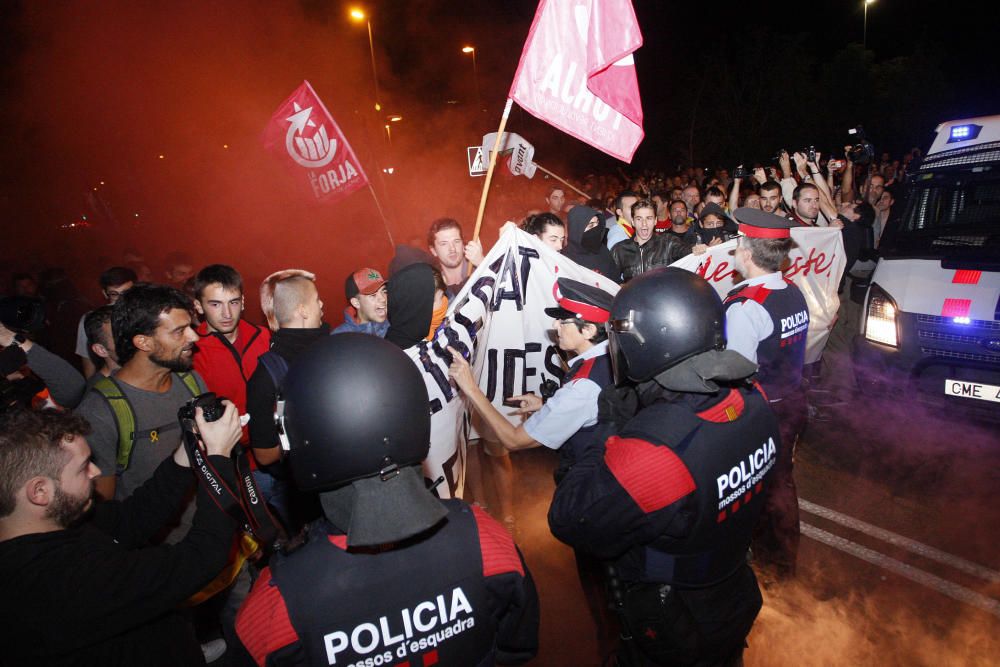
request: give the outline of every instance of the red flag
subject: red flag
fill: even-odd
[[[305,174],[317,200],[328,202],[336,201],[368,185],[368,179],[354,153],[336,122],[308,82],[304,81],[281,105],[272,117],[264,134],[264,146],[273,152],[295,172]]]
[[[631,0],[541,0],[527,39],[509,96],[528,112],[579,139],[626,162],[630,162],[644,135],[642,127],[643,117],[632,53],[643,44]]]

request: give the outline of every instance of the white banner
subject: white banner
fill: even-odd
[[[556,305],[553,290],[557,277],[567,277],[600,287],[614,295],[619,287],[610,280],[576,264],[535,237],[517,229],[511,229],[501,237],[450,304],[448,314],[430,342],[423,342],[406,351],[424,373],[430,399],[431,421],[431,447],[423,468],[425,476],[433,480],[443,475],[447,482],[437,488],[442,497],[461,495],[464,486],[465,444],[472,435],[465,400],[448,378],[449,354],[446,348],[450,346],[472,357],[470,363],[483,391],[497,409],[517,425],[524,417],[511,414],[515,409],[502,404],[505,398],[528,392],[538,393],[540,384],[547,378],[560,381],[564,372],[552,332],[552,320],[543,310]]]
[[[810,317],[805,363],[812,363],[819,360],[830,332],[835,322],[840,303],[838,292],[839,283],[845,268],[846,261],[840,228],[809,228],[802,227],[790,229],[794,245],[789,254],[789,267],[782,273],[802,291],[808,307]],[[724,300],[736,284],[732,253],[736,246],[737,240],[732,240],[712,248],[704,255],[688,255],[671,265],[698,273],[708,280]]]

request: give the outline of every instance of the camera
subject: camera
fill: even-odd
[[[817,159],[817,155],[816,151],[815,146],[810,145],[806,151],[807,161],[813,163],[815,163]]]
[[[734,169],[733,178],[736,179],[746,179],[748,174],[746,169],[745,169],[744,165],[740,164]]]
[[[874,160],[875,154],[875,147],[867,140],[862,127],[860,125],[849,129],[848,133],[856,143],[847,151],[846,158],[856,165],[865,165],[869,164]]]
[[[2,297],[0,301],[0,323],[11,331],[25,333],[40,331],[44,327],[45,315],[44,299],[34,297]]]
[[[181,423],[182,428],[187,429],[189,424],[193,426],[195,417],[196,408],[200,407],[203,411],[203,416],[206,422],[214,422],[221,418],[226,408],[222,402],[227,398],[219,396],[212,392],[207,392],[189,400],[186,404],[179,409],[178,418]]]

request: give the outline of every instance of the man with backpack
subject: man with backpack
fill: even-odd
[[[179,408],[192,398],[206,391],[204,382],[192,369],[194,351],[198,336],[194,329],[191,299],[178,290],[164,285],[139,284],[123,294],[112,310],[112,328],[116,350],[121,368],[114,376],[99,379],[80,404],[77,413],[88,420],[92,428],[88,441],[92,449],[94,462],[104,473],[96,479],[97,494],[104,499],[125,499],[149,478],[164,459],[171,455],[181,442],[181,431],[177,416]],[[190,523],[190,516],[166,537],[167,542],[174,543],[182,537]],[[185,514],[193,512],[192,505]]]

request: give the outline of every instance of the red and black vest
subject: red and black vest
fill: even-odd
[[[636,546],[619,559],[619,570],[626,580],[668,583],[682,589],[710,587],[727,578],[745,563],[752,532],[763,507],[763,490],[768,482],[781,445],[777,419],[758,389],[732,389],[721,402],[698,414],[687,405],[664,401],[655,403],[641,410],[623,429],[618,438],[640,440],[642,446],[669,447],[674,462],[664,473],[663,483],[684,487],[679,509],[669,531],[643,546]]]
[[[449,513],[446,520],[431,534],[424,533],[391,549],[346,549],[346,535],[330,536],[331,527],[323,519],[311,525],[307,543],[292,553],[271,558],[272,579],[284,599],[291,624],[300,639],[301,658],[288,664],[317,665],[352,665],[356,663],[378,665],[493,665],[497,630],[485,581],[479,533],[471,508],[458,500],[445,500]]]
[[[564,386],[577,379],[589,379],[598,385],[601,390],[613,383],[613,374],[609,355],[606,353],[599,356],[573,363],[563,381]],[[568,451],[575,451],[575,446],[583,443],[579,441],[589,439],[598,428],[598,422],[593,425],[584,427],[578,430],[563,446]]]
[[[771,334],[757,344],[757,358],[759,369],[757,378],[770,400],[781,399],[795,392],[800,387],[806,347],[809,313],[804,297],[798,287],[786,279],[785,289],[772,290],[762,285],[748,285],[733,291],[727,297],[725,303],[727,308],[732,304],[752,300],[760,304],[772,319],[773,329]]]

